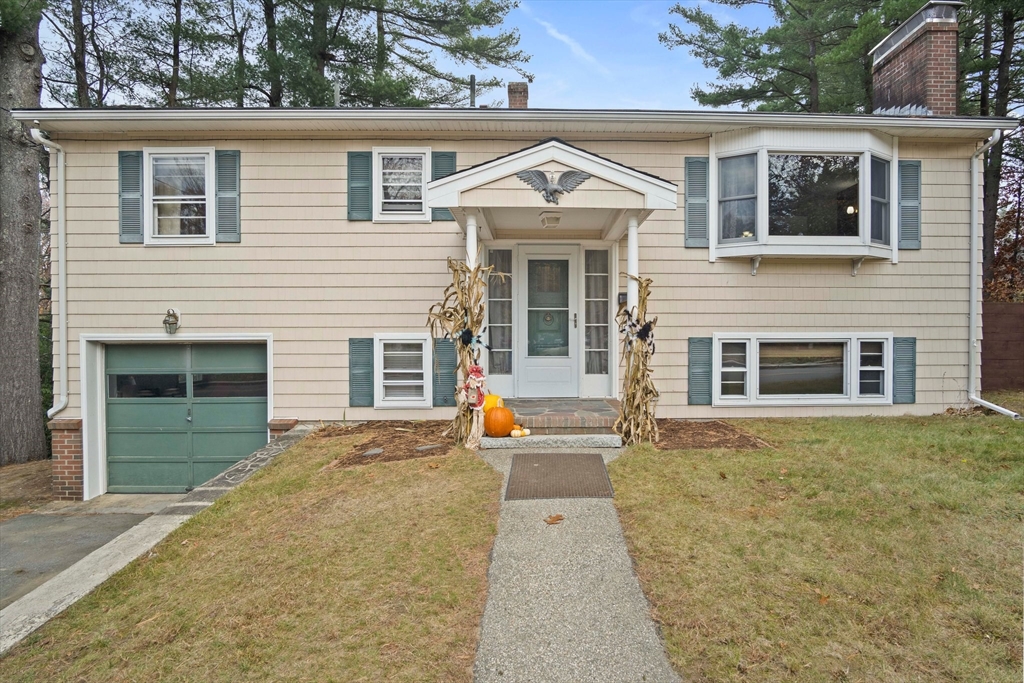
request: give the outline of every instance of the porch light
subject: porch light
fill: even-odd
[[[855,207],[851,205],[846,207],[846,212],[848,215],[852,215],[856,213],[856,207]]]
[[[559,211],[542,211],[540,214],[540,220],[542,228],[549,229],[557,228],[560,222],[561,215]]]
[[[167,310],[167,314],[163,320],[163,324],[166,334],[174,334],[178,329],[180,322],[180,312],[176,309],[171,308]]]

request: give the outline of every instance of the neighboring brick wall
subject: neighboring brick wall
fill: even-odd
[[[873,66],[873,86],[872,105],[876,110],[915,105],[926,107],[936,116],[952,116],[957,114],[957,44],[958,26],[954,23],[930,23],[922,26],[915,35],[908,39],[883,60]]]
[[[52,438],[52,489],[55,498],[59,500],[83,500],[83,477],[82,420],[78,418],[57,418],[48,423]]]
[[[528,83],[524,82],[509,82],[507,87],[509,102],[508,100],[508,109],[528,109]]]
[[[1024,390],[1024,303],[983,302],[982,376],[982,391]]]

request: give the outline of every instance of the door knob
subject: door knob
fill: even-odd
[[[574,325],[574,329],[579,327],[578,326],[578,314],[574,312],[573,319]]]

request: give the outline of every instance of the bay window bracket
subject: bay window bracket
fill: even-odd
[[[852,269],[851,276],[855,278],[861,266],[864,262],[866,257],[860,257],[852,260]]]
[[[758,255],[751,258],[751,275],[756,276],[759,265],[763,256]]]

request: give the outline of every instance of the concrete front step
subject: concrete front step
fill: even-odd
[[[484,437],[481,442],[481,449],[528,449],[563,448],[620,448],[622,444],[621,437],[614,434],[545,434],[518,438],[500,438]]]
[[[527,425],[522,425],[531,430],[531,435],[588,435],[597,434],[610,435],[615,433],[610,425],[606,427],[602,426],[594,427],[590,426],[576,427],[531,427]]]

